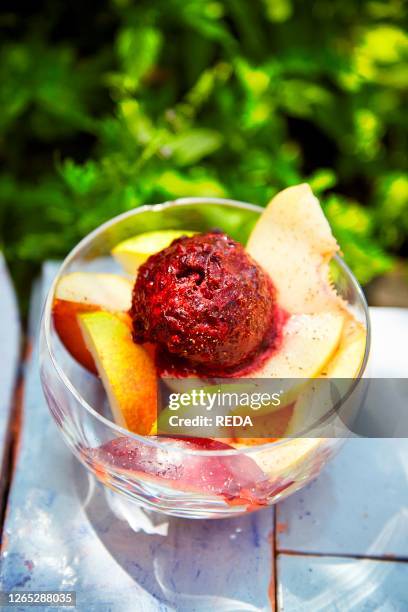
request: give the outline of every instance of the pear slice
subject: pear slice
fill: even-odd
[[[283,337],[282,342],[278,349],[257,369],[248,373],[245,377],[256,379],[274,379],[273,392],[279,388],[280,394],[280,406],[264,405],[257,411],[257,417],[279,411],[284,407],[294,402],[309,384],[310,380],[318,376],[337,350],[341,338],[344,320],[344,315],[340,312],[334,313],[322,313],[311,315],[292,315],[287,322],[283,330]],[[239,408],[235,410],[235,414],[248,414],[248,409]],[[264,390],[271,392],[271,384],[266,381]]]
[[[282,441],[274,448],[261,448],[257,451],[250,454],[251,459],[256,463],[269,478],[296,481],[296,479],[305,478],[305,474],[318,471],[319,458],[320,450],[325,446],[325,440],[320,438],[297,438]],[[238,449],[246,448],[246,444],[243,441],[230,444]],[[298,482],[296,488],[300,487]],[[267,443],[264,439],[263,444]]]
[[[157,417],[157,378],[155,365],[152,356],[144,346],[135,344],[132,340],[130,318],[128,324],[123,318],[111,313],[103,311],[79,315],[79,322],[87,348],[91,353],[104,386],[108,397],[115,421],[120,425],[125,427],[134,432],[143,435],[148,435]]]
[[[251,378],[278,378],[287,379],[312,378],[318,375],[334,354],[339,344],[343,328],[344,316],[342,312],[323,312],[316,314],[304,314],[292,315],[284,326],[282,343],[277,351],[272,354],[260,368],[246,375]]]
[[[327,383],[319,381],[321,376],[338,380],[336,387],[346,393],[351,382],[358,374],[364,357],[366,344],[366,330],[364,326],[350,315],[346,315],[339,346],[322,370],[314,380],[297,389],[298,396],[285,432],[285,437],[295,436],[314,424],[333,407],[333,400]],[[317,430],[312,438],[303,438],[289,439],[282,445],[271,451],[269,449],[261,450],[255,454],[251,455],[258,465],[270,476],[289,474],[302,467],[303,462],[312,460],[316,451],[325,440],[321,437],[316,437]],[[252,441],[238,436],[232,446],[242,448]],[[257,445],[266,444],[269,440],[265,437],[254,440]],[[321,435],[327,435],[327,427],[332,426],[322,424]],[[340,384],[340,379],[344,379],[344,387]]]
[[[333,396],[345,397],[359,372],[364,357],[366,344],[366,332],[365,327],[348,314],[344,324],[339,346],[333,357],[326,365],[313,385],[309,385],[299,396],[295,404],[293,414],[288,426],[286,435],[293,436],[316,423],[334,407]],[[327,379],[333,379],[333,389],[328,383]],[[334,422],[333,418],[327,426],[332,427]]]
[[[248,373],[242,378],[255,379],[265,379],[265,385],[256,384],[254,390],[249,383],[248,389],[243,385],[216,385],[212,387],[201,387],[206,391],[216,390],[244,392],[261,391],[270,392],[282,389],[279,406],[265,404],[256,411],[257,417],[279,411],[297,399],[310,380],[319,375],[335,353],[341,340],[344,317],[342,311],[333,313],[321,313],[313,315],[292,315],[284,327],[282,342],[278,350],[269,357],[261,367]],[[250,412],[247,406],[237,406],[230,409],[231,414],[246,415]],[[170,385],[173,390],[180,392],[185,391],[185,379],[181,380],[183,385],[177,386],[177,380],[170,379]],[[273,388],[267,380],[274,379]],[[189,410],[188,406],[185,411]]]
[[[174,240],[183,236],[192,236],[195,232],[187,230],[172,230],[170,229],[143,233],[121,242],[112,250],[112,255],[122,266],[127,273],[134,275],[139,267],[153,254],[160,251],[170,245]]]
[[[70,353],[83,367],[96,374],[96,368],[91,355],[85,346],[79,326],[77,317],[79,313],[92,312],[102,309],[117,312],[127,312],[131,305],[132,283],[126,278],[113,274],[82,272],[75,272],[62,276],[56,287],[52,311],[55,328],[63,344]]]
[[[192,418],[212,414],[206,412],[206,407],[208,400],[204,399],[210,395],[216,396],[223,393],[233,396],[236,394],[255,392],[257,389],[257,385],[249,381],[244,383],[238,383],[234,382],[209,385],[203,385],[195,386],[196,377],[192,377],[193,386],[186,384],[186,378],[182,379],[178,386],[168,385],[170,389],[176,389],[177,396],[183,395],[183,404],[179,405],[176,412],[178,419]],[[157,421],[154,423],[150,435],[163,435],[167,434],[174,435],[188,435],[192,436],[197,435],[197,430],[196,426],[171,426],[171,416],[175,414],[170,406],[166,406],[160,413]],[[206,427],[205,432],[206,436],[216,439],[227,440],[231,439],[232,432],[231,427],[225,426],[217,426],[213,424]],[[234,413],[235,404],[227,405],[223,408],[215,400],[211,410],[214,410],[218,414],[225,414]],[[202,401],[194,400],[201,392],[205,397]]]
[[[296,399],[309,380],[319,375],[335,354],[340,342],[345,316],[342,311],[303,315],[292,315],[284,325],[282,341],[278,349],[258,368],[250,371],[241,378],[256,379],[274,379],[273,391],[282,389],[280,406],[265,405],[257,411],[258,415],[266,414],[272,411],[278,410]],[[180,379],[168,377],[163,377],[170,388],[174,391],[180,393],[186,390],[186,378]],[[247,407],[239,406],[230,410],[235,414],[245,415],[248,411]],[[266,382],[263,390],[257,382],[257,391],[271,391],[271,386]],[[242,388],[241,390],[250,392],[255,390]],[[276,379],[280,380],[279,386]],[[197,377],[192,375],[192,379]]]
[[[337,379],[344,378],[351,379],[355,378],[359,373],[364,357],[367,340],[367,334],[365,326],[356,320],[350,315],[348,315],[344,325],[339,347],[333,357],[327,364],[323,370],[320,376]]]
[[[269,273],[278,293],[277,299],[280,306],[289,313],[297,313],[310,314],[337,310],[344,307],[344,303],[331,286],[329,278],[329,262],[339,248],[318,201],[307,184],[301,184],[284,190],[274,197],[257,222],[250,236],[247,246],[248,253]]]

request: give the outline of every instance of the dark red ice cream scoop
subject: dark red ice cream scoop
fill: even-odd
[[[274,290],[269,277],[246,252],[243,246],[222,233],[212,232],[177,239],[167,248],[153,255],[140,267],[134,288],[131,312],[135,342],[155,342],[170,353],[186,359],[200,368],[230,368],[238,365],[256,353],[273,323],[274,301]]]

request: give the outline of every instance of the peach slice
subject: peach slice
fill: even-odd
[[[247,246],[248,252],[270,275],[278,293],[278,304],[290,314],[296,313],[311,314],[341,309],[346,306],[331,285],[329,275],[329,263],[333,256],[338,252],[339,248],[318,201],[307,184],[302,184],[282,190],[273,198],[257,222],[250,236]]]
[[[253,427],[248,429],[246,438],[236,430],[235,438],[238,443],[252,445],[275,441],[269,436],[273,435],[275,439],[288,434],[289,426],[293,422],[298,402],[297,398],[307,396],[307,390],[311,379],[315,378],[330,361],[338,346],[342,336],[344,317],[342,313],[321,313],[314,315],[292,315],[284,328],[284,335],[282,345],[278,351],[270,357],[260,369],[250,374],[253,378],[280,379],[285,392],[281,395],[281,403],[279,408],[264,406],[256,412],[256,416],[253,420]],[[262,437],[257,437],[257,433],[261,433]],[[237,413],[243,412],[238,409]]]
[[[157,417],[157,378],[155,364],[150,352],[144,346],[135,344],[132,339],[130,325],[121,318],[111,312],[98,311],[93,313],[80,314],[78,318],[80,326],[86,345],[92,356],[108,397],[115,421],[120,425],[136,433],[143,435],[148,435]]]
[[[344,317],[343,313],[327,312],[326,313],[294,315],[290,317],[284,327],[282,344],[260,368],[247,375],[252,378],[282,378],[286,379],[311,378],[316,377],[333,355],[339,345],[343,327]]]
[[[351,387],[353,379],[358,375],[364,356],[366,344],[366,331],[364,326],[349,315],[344,325],[339,347],[331,359],[323,369],[314,385],[304,389],[297,399],[292,416],[286,434],[293,435],[316,423],[334,407],[333,394],[334,390],[341,397],[345,397]],[[343,420],[349,418],[359,401],[353,400],[342,407]],[[326,379],[332,379],[333,384],[332,390]],[[325,427],[331,427],[330,421]]]
[[[272,480],[279,479],[283,481],[287,479],[296,480],[300,478],[306,473],[310,473],[312,466],[318,462],[320,453],[324,453],[324,439],[316,438],[295,438],[293,439],[281,440],[277,446],[273,448],[265,447],[260,446],[259,450],[251,453],[251,458],[268,477]],[[231,443],[235,448],[242,449],[247,445],[245,440],[241,438],[241,442]],[[260,444],[265,444],[267,440],[260,441]]]
[[[310,315],[292,315],[288,320],[283,330],[282,344],[265,362],[262,366],[246,375],[245,377],[257,379],[275,379],[274,391],[279,380],[281,386],[280,403],[279,407],[264,405],[257,411],[257,417],[278,411],[294,402],[313,378],[320,373],[335,353],[340,343],[344,321],[344,315],[340,312],[329,312]],[[233,411],[237,414],[248,414],[247,408],[238,407]]]
[[[337,391],[346,393],[352,381],[357,375],[361,366],[364,355],[366,343],[366,328],[350,315],[346,315],[338,347],[332,357],[318,374],[313,385],[308,383],[304,387],[298,386],[294,403],[278,411],[265,416],[257,417],[259,424],[263,428],[263,437],[254,439],[240,437],[237,431],[235,440],[238,447],[245,445],[259,445],[274,441],[266,437],[264,431],[271,431],[270,427],[276,427],[279,436],[279,428],[282,424],[282,436],[291,437],[315,423],[327,413],[333,406],[333,399],[328,385],[320,380],[326,378],[337,379],[336,385]],[[320,444],[319,438],[311,438],[315,440],[316,446]],[[289,417],[286,421],[279,417],[279,413],[284,417]],[[344,385],[339,381],[344,378]],[[303,446],[298,440],[299,448]],[[311,445],[310,450],[314,447]]]
[[[65,275],[61,278],[56,288],[53,306],[53,319],[56,330],[61,340],[69,352],[79,363],[92,372],[96,374],[96,368],[92,357],[84,343],[77,317],[79,313],[91,312],[102,309],[112,311],[125,312],[129,310],[131,303],[132,284],[129,280],[118,275],[83,272],[76,272]]]
[[[343,330],[338,349],[331,360],[329,361],[321,374],[322,377],[335,378],[346,378],[350,379],[355,378],[358,374],[364,358],[367,340],[367,336],[366,329],[363,324],[357,321],[350,315],[346,319]]]

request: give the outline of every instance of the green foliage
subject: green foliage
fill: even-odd
[[[408,37],[404,29],[406,15],[403,0],[315,0],[309,3],[298,0],[118,0],[70,9],[63,3],[45,3],[33,14],[3,13],[6,36],[0,51],[0,154],[3,162],[0,177],[0,209],[1,245],[20,284],[25,287],[43,258],[62,257],[85,234],[113,215],[148,202],[189,195],[230,197],[264,205],[281,188],[307,180],[320,196],[346,258],[363,283],[391,268],[396,257],[404,257],[408,250],[408,178],[405,172],[406,120],[403,95],[408,83]]]

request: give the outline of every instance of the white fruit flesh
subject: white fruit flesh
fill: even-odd
[[[313,384],[302,390],[295,404],[293,414],[287,430],[287,435],[295,435],[316,423],[334,407],[333,394],[339,394],[339,397],[345,397],[359,372],[364,357],[366,342],[366,332],[364,326],[349,315],[344,324],[339,347],[335,354],[319,375],[319,379]],[[334,416],[328,424],[322,423],[322,430],[329,431],[335,424]],[[324,379],[333,379],[333,390]],[[351,403],[353,407],[359,402],[355,401]]]
[[[103,309],[111,311],[126,311],[131,307],[132,283],[127,279],[118,275],[113,274],[82,272],[75,272],[63,276],[56,287],[55,298],[61,300],[84,304],[96,305]]]
[[[345,321],[338,349],[331,360],[323,370],[321,376],[332,378],[343,378],[354,379],[358,374],[361,367],[365,352],[367,336],[365,327],[348,314]]]
[[[261,469],[272,478],[282,478],[289,477],[294,479],[297,471],[303,472],[305,468],[304,465],[305,461],[311,461],[315,456],[316,451],[322,444],[323,440],[316,438],[299,438],[290,440],[290,439],[273,449],[260,450],[259,453],[254,453],[250,455],[256,462]]]
[[[329,283],[329,262],[339,249],[331,230],[318,201],[307,184],[303,184],[283,190],[271,201],[253,229],[247,245],[247,251],[269,274],[277,290],[279,305],[289,313],[311,314],[336,310],[343,307],[343,303]]]
[[[284,326],[282,343],[278,350],[263,364],[261,368],[252,372],[248,375],[252,378],[281,378],[285,379],[312,378],[319,374],[334,354],[339,344],[343,327],[344,317],[341,312],[325,312],[327,313],[292,315]]]

